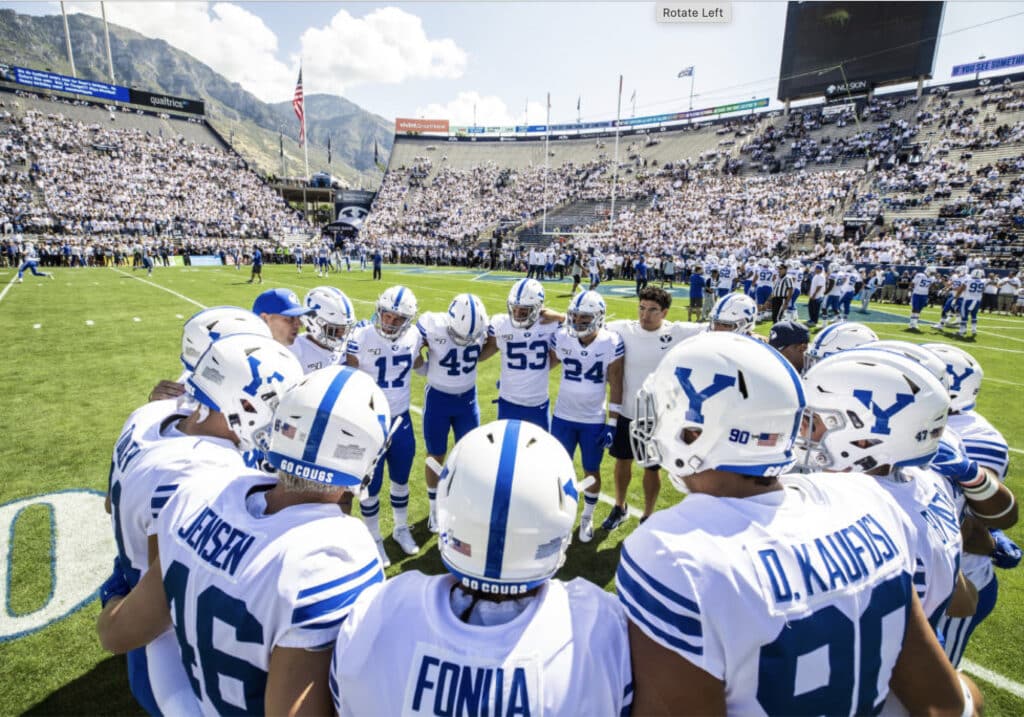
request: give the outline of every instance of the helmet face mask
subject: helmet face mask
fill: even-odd
[[[312,338],[318,343],[327,348],[336,351],[343,350],[348,335],[356,322],[352,305],[346,295],[335,287],[324,286],[314,288],[306,295],[304,305],[313,311],[301,317],[304,325]]]
[[[418,310],[416,298],[410,290],[402,286],[396,286],[388,289],[382,294],[377,303],[373,321],[374,326],[379,335],[386,339],[393,341],[401,337],[412,325]]]
[[[890,472],[900,467],[926,464],[933,458],[946,423],[949,401],[941,384],[931,373],[906,356],[880,349],[851,349],[825,359],[808,372],[805,379],[809,402],[796,446],[806,470]]]
[[[566,330],[569,335],[578,338],[586,338],[595,334],[603,327],[606,310],[605,302],[597,292],[587,291],[582,293],[573,300],[567,312]]]
[[[523,329],[530,328],[537,322],[544,304],[545,295],[542,285],[534,279],[521,279],[514,284],[509,293],[507,304],[508,312],[512,326]]]

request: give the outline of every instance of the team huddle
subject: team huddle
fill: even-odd
[[[996,568],[1016,568],[1022,553],[1001,531],[1017,522],[1015,497],[1005,485],[1009,448],[999,431],[974,410],[984,373],[972,356],[953,345],[882,341],[864,324],[839,321],[821,331],[804,353],[781,351],[753,334],[759,303],[740,292],[719,297],[706,324],[667,321],[671,295],[651,286],[638,292],[638,319],[605,322],[605,302],[595,290],[574,294],[564,315],[547,308],[541,283],[529,277],[513,284],[505,312],[490,317],[478,296],[460,293],[445,312],[420,313],[413,291],[397,285],[382,292],[371,320],[358,322],[351,301],[337,287],[314,287],[304,300],[281,288],[260,293],[251,310],[219,306],[196,314],[183,327],[180,378],[159,383],[147,403],[129,415],[113,449],[107,502],[119,554],[101,592],[100,641],[107,650],[127,654],[131,692],[149,714],[265,713],[367,715],[760,714],[975,714],[983,707],[977,687],[956,669],[972,631],[996,607]],[[597,529],[613,531],[627,518],[626,494],[634,463],[644,469],[643,523],[621,545],[614,596],[586,579],[557,580],[571,543],[592,541],[605,450],[614,458],[615,505]],[[421,551],[407,517],[417,438],[410,418],[412,371],[427,377],[422,417],[429,524],[448,575],[428,576],[412,569],[385,580],[390,560],[379,519],[386,467],[395,545],[408,556]],[[478,364],[500,360],[496,421],[481,425],[477,388]],[[687,499],[655,513],[661,470]],[[548,391],[551,370],[562,367],[553,410]],[[578,447],[583,476],[573,468]]]

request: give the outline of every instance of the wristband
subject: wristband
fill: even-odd
[[[972,513],[978,518],[982,520],[996,520],[1009,514],[1015,507],[1015,498],[1011,491],[1011,500],[1008,506],[1003,510],[995,514],[988,515],[980,514],[972,509]]]
[[[973,501],[984,501],[999,493],[1000,485],[997,481],[993,481],[987,474],[983,474],[984,478],[979,484],[970,486],[961,485],[961,488],[966,497]]]
[[[615,428],[617,427],[617,417],[608,416],[606,419],[606,424],[604,425]]]
[[[974,702],[972,693],[962,675],[958,674],[958,678],[961,686],[964,700],[964,706],[962,714],[962,717],[973,717],[974,713]]]
[[[622,403],[608,403],[608,412],[614,412],[617,414],[621,414],[622,408]]]

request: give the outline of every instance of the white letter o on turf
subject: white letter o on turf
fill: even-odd
[[[105,512],[103,495],[95,491],[71,490],[26,498],[0,506],[0,642],[19,638],[43,628],[79,609],[96,597],[96,591],[109,574],[116,549],[109,517]],[[45,605],[29,614],[13,615],[10,608],[11,544],[14,523],[21,511],[36,504],[49,507],[51,519],[50,571],[52,591]],[[40,565],[39,570],[46,569],[47,565]]]

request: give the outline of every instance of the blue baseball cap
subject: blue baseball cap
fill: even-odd
[[[305,307],[300,303],[296,294],[288,289],[280,288],[265,291],[256,298],[253,304],[252,311],[257,315],[265,313],[270,314],[276,314],[293,317],[309,314],[312,310]]]

